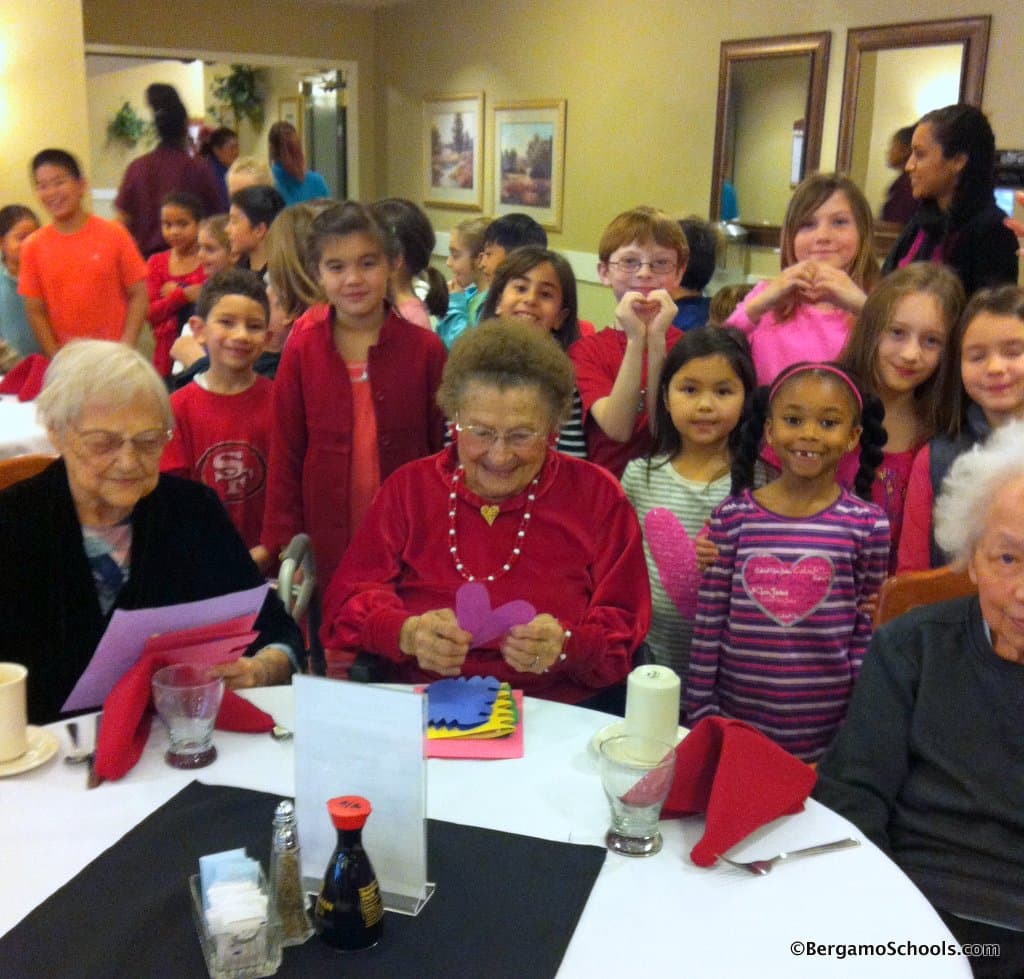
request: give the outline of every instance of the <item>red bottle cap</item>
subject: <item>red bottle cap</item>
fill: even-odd
[[[327,806],[330,817],[336,829],[345,830],[361,829],[372,811],[371,803],[363,797],[353,795],[338,797],[328,800]]]

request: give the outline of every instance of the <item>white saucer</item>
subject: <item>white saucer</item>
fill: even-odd
[[[595,754],[600,755],[600,747],[603,742],[609,739],[626,733],[624,720],[620,720],[611,723],[600,729],[594,734],[589,744]],[[689,733],[689,729],[679,726],[677,730],[676,742],[677,746],[685,737]]]
[[[58,738],[52,733],[46,730],[29,724],[26,731],[28,744],[28,750],[20,756],[7,762],[0,763],[0,777],[15,775],[29,771],[41,765],[50,759],[57,751],[59,745]]]

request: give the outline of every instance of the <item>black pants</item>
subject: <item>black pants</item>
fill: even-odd
[[[998,944],[1002,953],[997,957],[968,956],[976,979],[1021,979],[1024,975],[1024,933],[962,918],[947,912],[937,909],[940,916],[960,944]]]

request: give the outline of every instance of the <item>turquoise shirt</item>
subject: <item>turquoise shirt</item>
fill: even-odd
[[[320,198],[327,198],[331,196],[324,178],[317,171],[307,170],[303,181],[299,182],[282,167],[280,163],[276,162],[270,165],[276,188],[282,196],[287,206],[309,200]]]
[[[17,291],[17,280],[11,276],[6,267],[0,265],[0,338],[7,342],[21,357],[42,352],[26,317],[23,300]]]

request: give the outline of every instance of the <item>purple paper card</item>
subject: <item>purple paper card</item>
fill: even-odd
[[[266,583],[251,589],[199,601],[156,608],[132,610],[116,610],[89,663],[62,707],[62,711],[83,710],[100,706],[120,678],[138,660],[148,639],[154,635],[179,629],[186,623],[192,627],[208,625],[246,615],[256,615],[261,608],[269,587]]]
[[[476,582],[463,584],[455,593],[455,611],[459,626],[472,635],[472,645],[477,647],[506,634],[512,626],[530,623],[536,616],[536,610],[528,601],[515,600],[493,609],[486,585]]]

